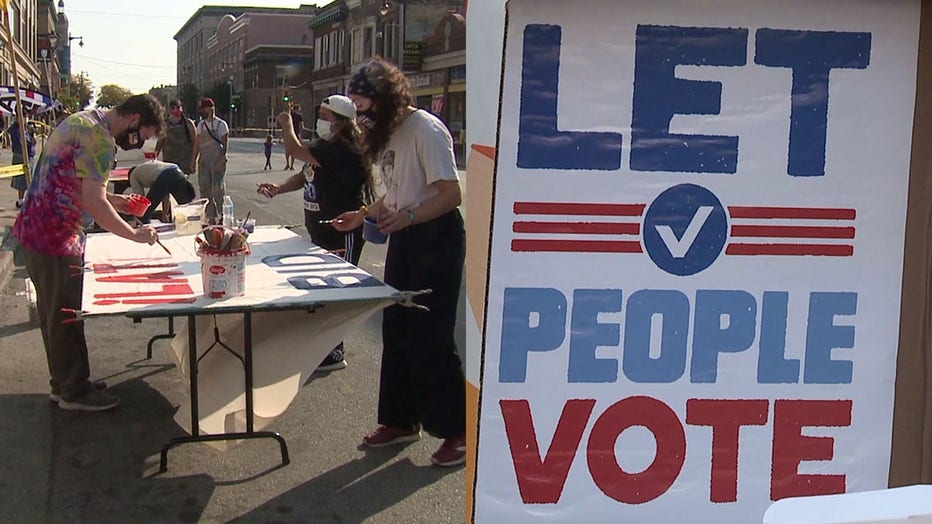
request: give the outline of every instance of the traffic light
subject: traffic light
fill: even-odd
[[[283,91],[283,101],[286,103],[290,102],[292,99],[290,91],[291,90],[285,89]]]

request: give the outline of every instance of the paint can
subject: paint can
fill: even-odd
[[[245,295],[245,276],[246,260],[250,252],[248,245],[238,250],[219,250],[201,247],[197,252],[201,260],[201,271],[204,296],[213,299],[222,299]]]

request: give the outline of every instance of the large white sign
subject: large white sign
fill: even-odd
[[[399,291],[383,283],[366,272],[282,227],[259,227],[249,238],[250,253],[245,262],[245,295],[219,300],[204,295],[201,259],[198,255],[194,236],[179,235],[173,232],[161,234],[160,240],[168,252],[158,245],[136,244],[108,233],[88,236],[83,297],[84,316],[135,313],[172,312],[180,315],[224,309],[298,309],[306,305],[375,300],[400,299]]]
[[[282,227],[260,227],[249,237],[251,252],[245,261],[245,293],[241,296],[218,300],[203,294],[202,263],[196,252],[195,237],[168,233],[160,238],[165,248],[130,242],[109,233],[88,236],[82,308],[84,316],[123,314],[177,316],[200,315],[196,325],[198,350],[199,416],[200,432],[207,434],[245,431],[245,386],[243,378],[244,338],[243,318],[238,314],[216,315],[211,313],[255,311],[251,323],[255,429],[260,430],[286,409],[326,355],[353,329],[378,310],[407,296],[353,265]],[[181,373],[189,377],[187,319],[172,342],[174,359]],[[190,433],[190,403],[185,399],[174,419]],[[215,346],[214,327],[227,350]],[[207,270],[222,272],[229,268],[207,265]],[[231,443],[217,442],[214,446],[225,450]],[[301,308],[316,310],[312,316]]]
[[[508,10],[484,346],[475,516],[478,522],[758,522],[771,501],[792,496],[860,491],[887,487],[918,38],[919,1],[614,1],[510,0]]]

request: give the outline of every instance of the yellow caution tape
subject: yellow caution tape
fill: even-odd
[[[24,175],[26,174],[27,167],[26,164],[19,164],[17,165],[13,165],[0,167],[0,179],[5,178],[11,178],[15,176]]]

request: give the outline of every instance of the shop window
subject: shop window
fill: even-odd
[[[367,59],[371,57],[374,53],[374,27],[370,26],[363,29],[363,59]]]

